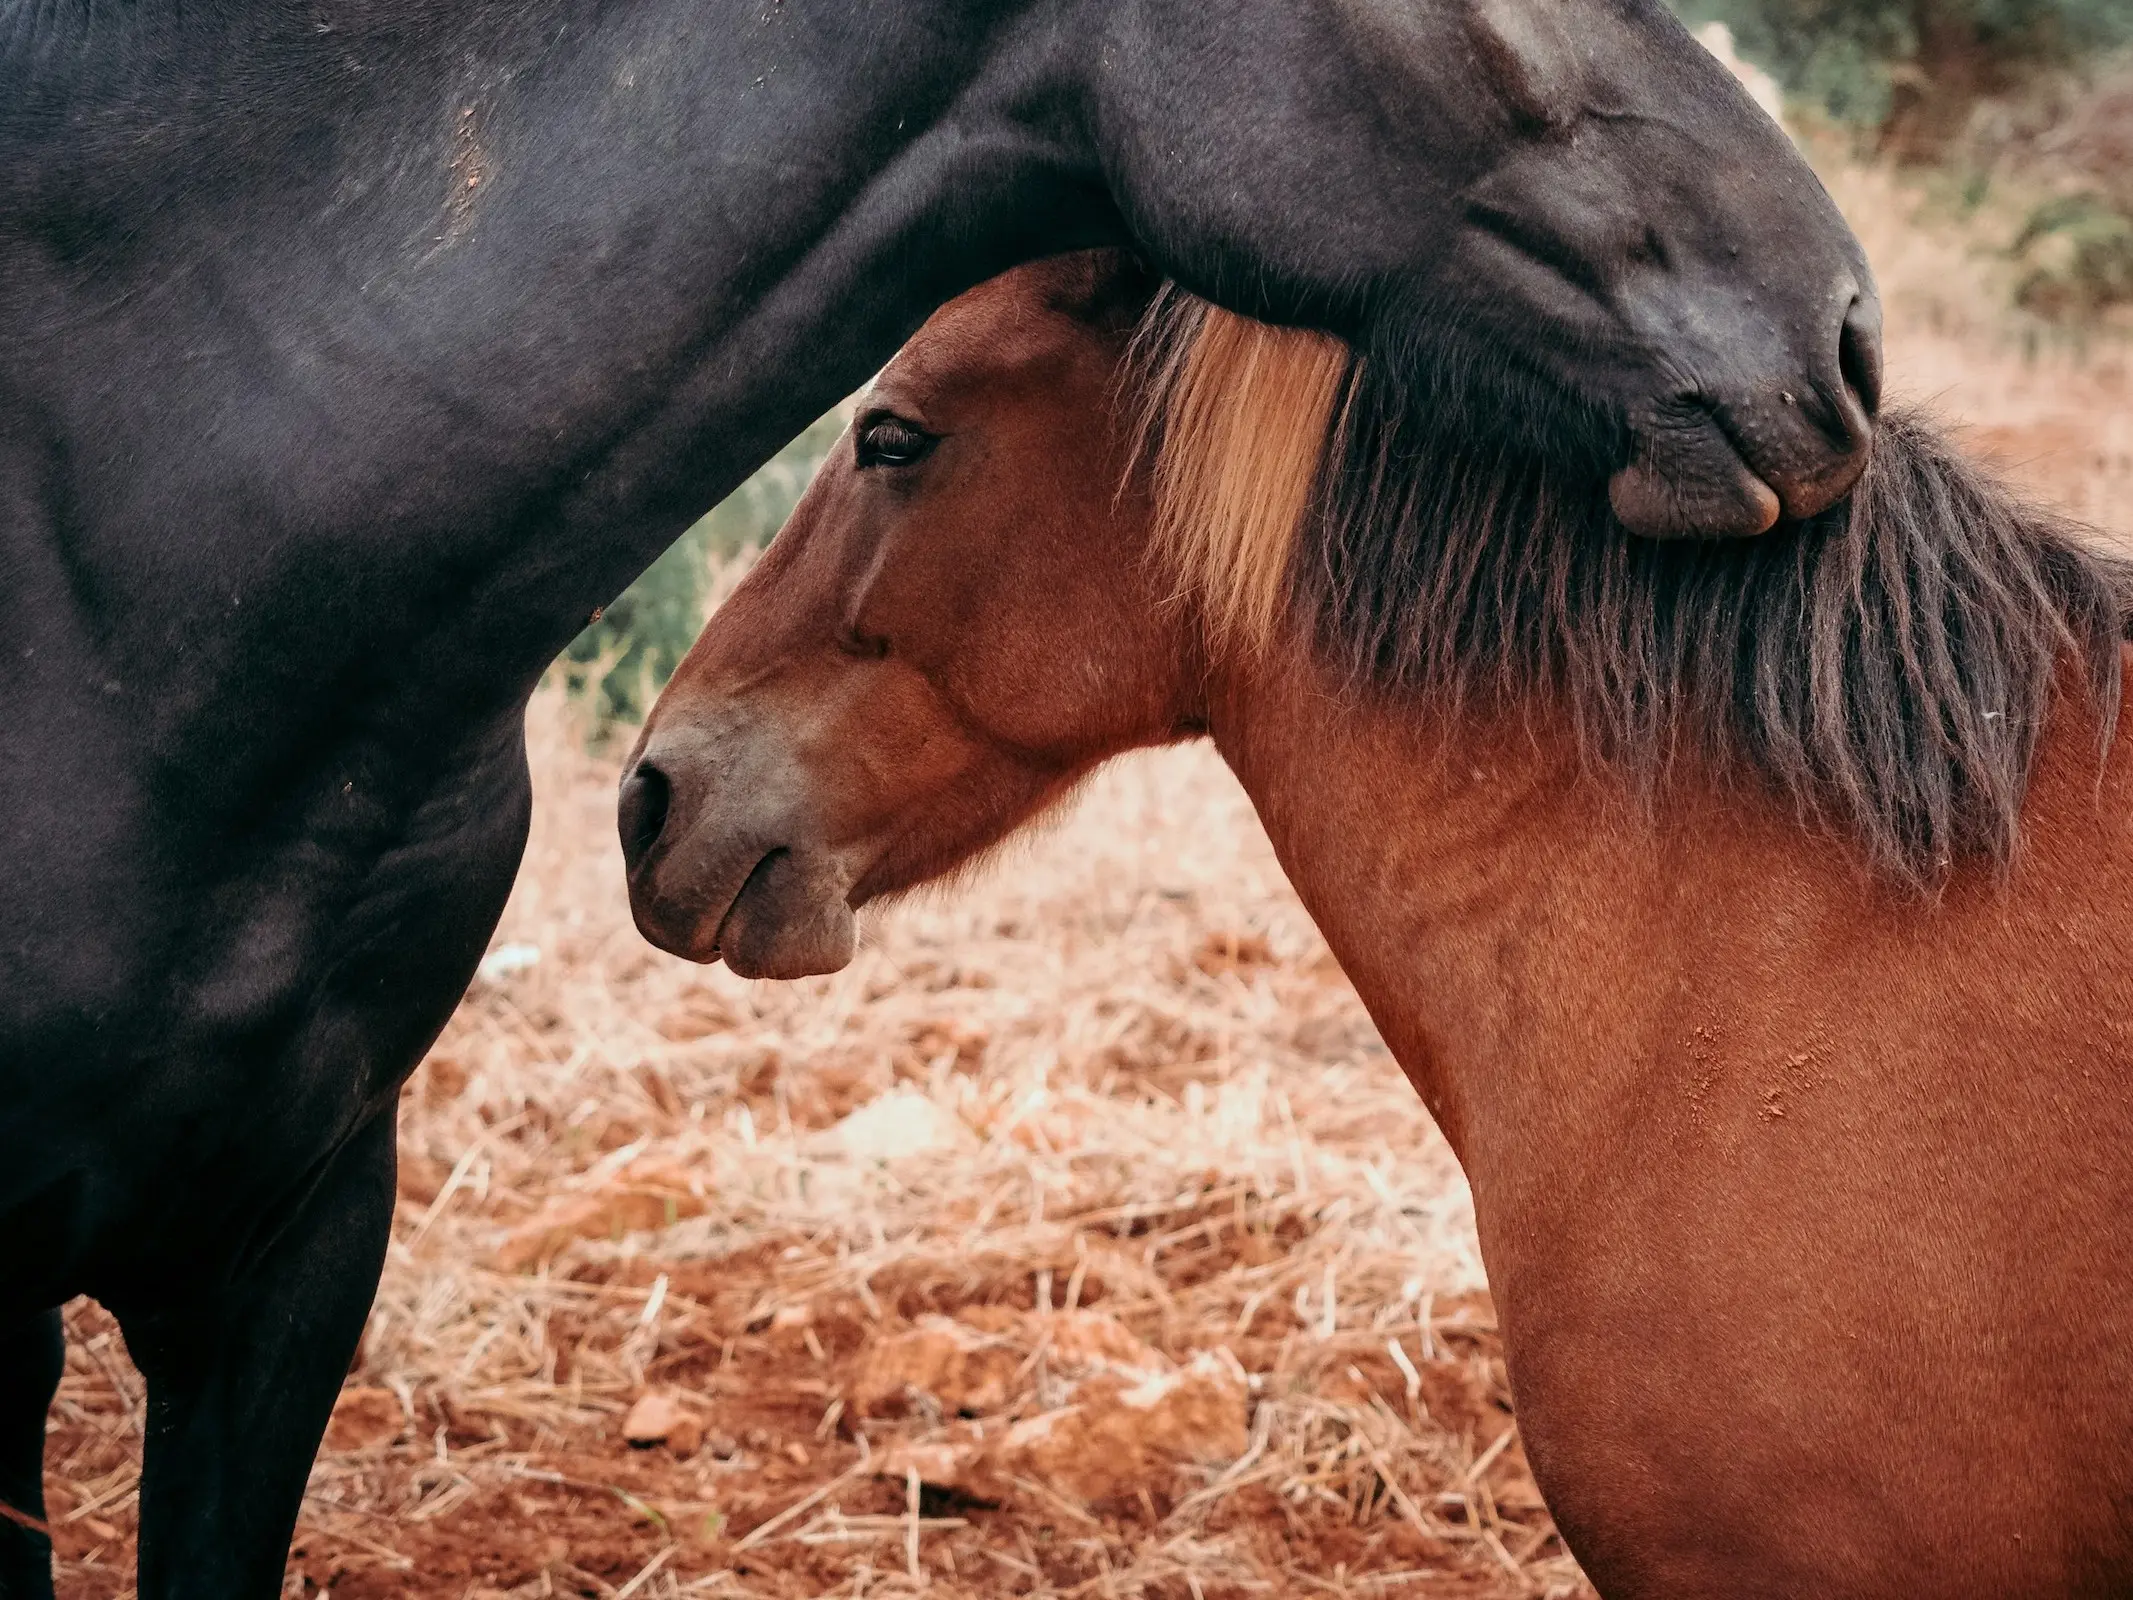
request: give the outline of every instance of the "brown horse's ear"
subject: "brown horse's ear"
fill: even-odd
[[[1071,259],[1074,269],[1061,273],[1054,281],[1046,302],[1052,309],[1109,335],[1128,337],[1137,325],[1159,287],[1162,279],[1134,254],[1119,248],[1085,251]]]

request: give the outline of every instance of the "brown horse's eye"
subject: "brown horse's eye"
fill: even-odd
[[[927,456],[938,441],[936,436],[893,414],[879,414],[864,420],[856,434],[856,458],[859,469],[882,467],[906,467],[915,465]]]

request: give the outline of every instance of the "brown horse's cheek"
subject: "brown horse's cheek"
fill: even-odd
[[[846,900],[842,874],[828,863],[811,864],[788,850],[769,856],[750,877],[727,914],[718,937],[719,950],[729,968],[742,977],[787,980],[836,972],[848,964],[856,951],[856,918]]]

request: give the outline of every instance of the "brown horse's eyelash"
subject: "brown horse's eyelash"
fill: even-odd
[[[893,413],[881,412],[862,419],[854,434],[856,465],[861,471],[883,466],[892,468],[916,465],[927,456],[938,442],[938,436]],[[891,454],[873,441],[878,431],[893,430],[906,439],[902,454]]]

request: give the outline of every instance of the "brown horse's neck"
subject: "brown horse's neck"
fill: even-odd
[[[1208,721],[1218,744],[1254,801],[1284,866],[1403,1066],[1470,1167],[1515,1183],[1519,1150],[1564,1123],[1595,1133],[1631,1116],[1653,1094],[1660,1118],[1699,1115],[1695,1062],[1763,1048],[1798,1054],[1844,1032],[1856,997],[1823,984],[1844,968],[1804,957],[1803,939],[1897,959],[1954,927],[1974,932],[1981,910],[2008,927],[2048,904],[2062,873],[2125,885],[2121,761],[2099,800],[2088,720],[2070,706],[2056,721],[2036,777],[2024,866],[2007,885],[1986,865],[1961,870],[1937,900],[1871,878],[1858,851],[1745,784],[1724,788],[1683,775],[1649,799],[1631,781],[1581,763],[1572,733],[1543,719],[1462,727],[1450,736],[1420,724],[1414,711],[1341,691],[1303,669],[1264,667],[1215,673]],[[1783,1072],[1755,1092],[1771,1096],[1758,1112],[1785,1113]]]
[[[1442,742],[1393,711],[1363,703],[1305,672],[1269,668],[1223,674],[1210,721],[1216,741],[1255,803],[1284,866],[1390,1045],[1461,1154],[1476,1129],[1472,1087],[1477,1075],[1498,1090],[1562,1016],[1582,1010],[1575,990],[1624,990],[1637,954],[1614,936],[1626,916],[1646,917],[1656,888],[1653,857],[1605,784],[1581,778],[1574,751],[1544,734],[1496,732]],[[1573,988],[1535,987],[1535,962],[1588,945],[1567,974]]]

